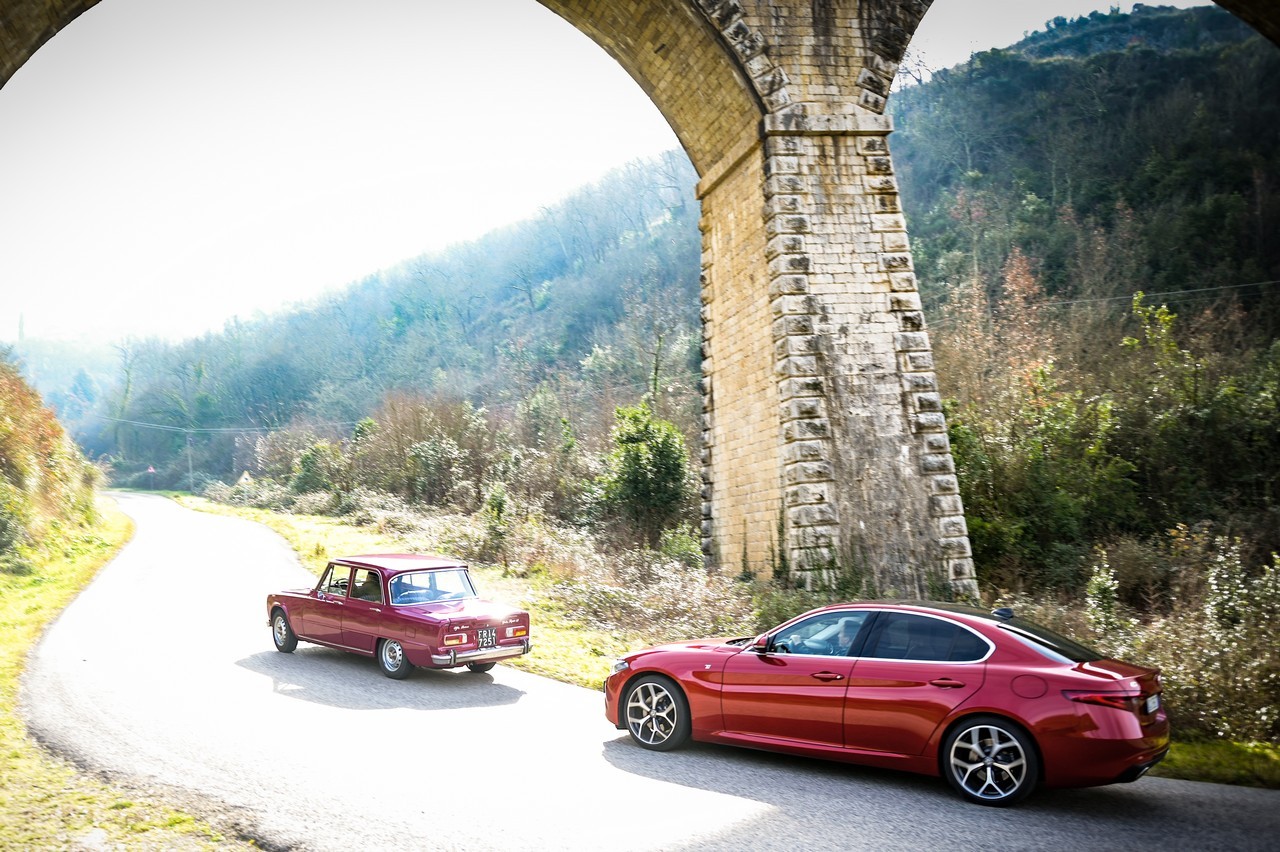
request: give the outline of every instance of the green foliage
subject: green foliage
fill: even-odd
[[[508,495],[504,485],[500,482],[494,484],[487,494],[481,512],[484,519],[485,533],[484,549],[487,559],[500,561],[506,570],[508,566],[507,541],[510,531],[510,517],[508,509]]]
[[[1084,559],[1091,541],[1126,528],[1135,518],[1136,490],[1132,481],[1133,464],[1109,450],[1108,439],[1117,427],[1112,401],[1106,395],[1092,398],[1059,387],[1051,363],[1032,369],[1006,418],[995,418],[975,408],[954,412],[950,432],[975,554],[986,580],[999,588],[1072,588],[1081,585]]]
[[[321,441],[303,451],[297,460],[297,467],[290,483],[291,490],[298,494],[329,491],[333,490],[344,466],[340,451],[330,443]]]
[[[629,522],[648,546],[657,547],[664,528],[678,517],[688,497],[688,457],[682,434],[672,423],[657,417],[646,401],[636,406],[618,408],[612,437],[614,446],[606,461],[606,471],[603,481],[604,498],[611,511]]]

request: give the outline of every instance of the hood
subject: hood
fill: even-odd
[[[660,652],[687,652],[691,651],[724,653],[730,655],[739,653],[750,646],[753,637],[736,637],[732,638],[711,638],[668,643],[652,647],[627,655],[628,659],[651,653]]]

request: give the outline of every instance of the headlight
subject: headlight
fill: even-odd
[[[611,674],[615,674],[629,669],[629,662],[624,659],[619,659],[614,662],[611,670]]]

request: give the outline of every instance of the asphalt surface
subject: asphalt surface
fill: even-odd
[[[383,678],[373,660],[304,644],[289,656],[273,651],[264,603],[267,592],[313,583],[279,536],[250,522],[193,512],[161,497],[125,494],[118,500],[138,524],[135,538],[49,630],[29,660],[21,711],[33,734],[50,747],[127,788],[161,792],[186,809],[272,849],[602,850],[1104,849],[1241,850],[1280,849],[1280,792],[1147,778],[1133,784],[1083,790],[1041,792],[1016,809],[992,809],[962,803],[941,780],[699,744],[667,755],[643,751],[604,721],[602,694],[499,666],[487,674],[416,670],[405,682]]]

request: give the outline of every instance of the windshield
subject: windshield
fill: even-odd
[[[392,605],[417,604],[471,598],[475,598],[476,594],[465,568],[453,568],[407,573],[394,576],[389,585]]]

